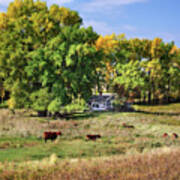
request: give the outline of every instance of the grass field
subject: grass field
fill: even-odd
[[[106,112],[102,113],[85,114],[66,119],[53,120],[49,118],[40,118],[35,116],[34,112],[25,110],[17,110],[15,115],[6,109],[0,109],[0,179],[57,179],[54,177],[59,177],[59,179],[119,179],[119,177],[124,177],[124,179],[162,179],[180,179],[180,174],[177,169],[180,169],[180,138],[174,139],[171,133],[176,133],[180,136],[180,104],[173,104],[161,106],[135,106],[137,112],[129,113]],[[53,142],[49,141],[45,143],[42,138],[43,131],[53,131],[60,130],[63,135],[59,137]],[[86,140],[86,134],[99,134],[103,137],[95,141]],[[134,129],[122,127],[124,122],[135,127]],[[162,137],[164,133],[168,133],[170,137],[164,138]],[[166,171],[170,172],[168,177],[165,176]],[[40,168],[45,166],[49,168]],[[146,173],[150,170],[150,174]],[[30,168],[31,166],[36,168]]]

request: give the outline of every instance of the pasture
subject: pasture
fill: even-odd
[[[91,113],[77,115],[66,119],[60,119],[54,120],[50,118],[43,118],[37,117],[33,111],[21,110],[17,110],[16,114],[12,114],[8,109],[0,109],[0,179],[53,179],[59,178],[60,179],[117,179],[121,176],[125,179],[147,179],[147,177],[158,178],[165,178],[166,171],[169,171],[168,179],[175,179],[180,178],[180,174],[177,169],[180,169],[180,137],[174,139],[172,135],[174,132],[180,136],[180,103],[160,106],[135,106],[136,112],[127,113],[119,112],[113,112]],[[54,141],[49,140],[45,143],[42,137],[44,131],[61,131],[63,134]],[[87,140],[86,134],[97,134],[102,137],[95,140]],[[122,125],[124,123],[135,128],[129,128]],[[164,132],[168,134],[168,137],[163,137]],[[85,172],[90,175],[85,176]],[[146,173],[150,170],[151,174]]]

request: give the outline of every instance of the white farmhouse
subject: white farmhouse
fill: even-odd
[[[105,111],[112,110],[113,108],[113,101],[115,97],[113,94],[105,94],[101,95],[93,95],[90,99],[88,104],[91,110],[94,111]]]

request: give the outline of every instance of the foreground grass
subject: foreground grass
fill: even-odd
[[[141,155],[139,154],[122,157],[122,156],[110,157],[103,158],[84,160],[83,159],[79,160],[75,159],[73,160],[59,161],[57,157],[53,155],[49,158],[45,159],[41,161],[32,161],[24,163],[19,164],[7,163],[2,167],[0,163],[0,179],[9,180],[9,179],[18,180],[22,179],[31,180],[46,180],[50,179],[57,180],[71,179],[78,180],[90,180],[94,179],[109,180],[120,180],[118,179],[127,180],[155,179],[172,180],[176,180],[180,179],[180,149],[169,148],[159,149],[153,152],[147,153]]]

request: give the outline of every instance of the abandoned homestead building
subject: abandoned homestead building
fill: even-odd
[[[88,104],[91,110],[94,111],[105,111],[112,110],[113,108],[113,101],[115,98],[116,97],[112,94],[101,94],[99,95],[93,95],[89,100]]]

